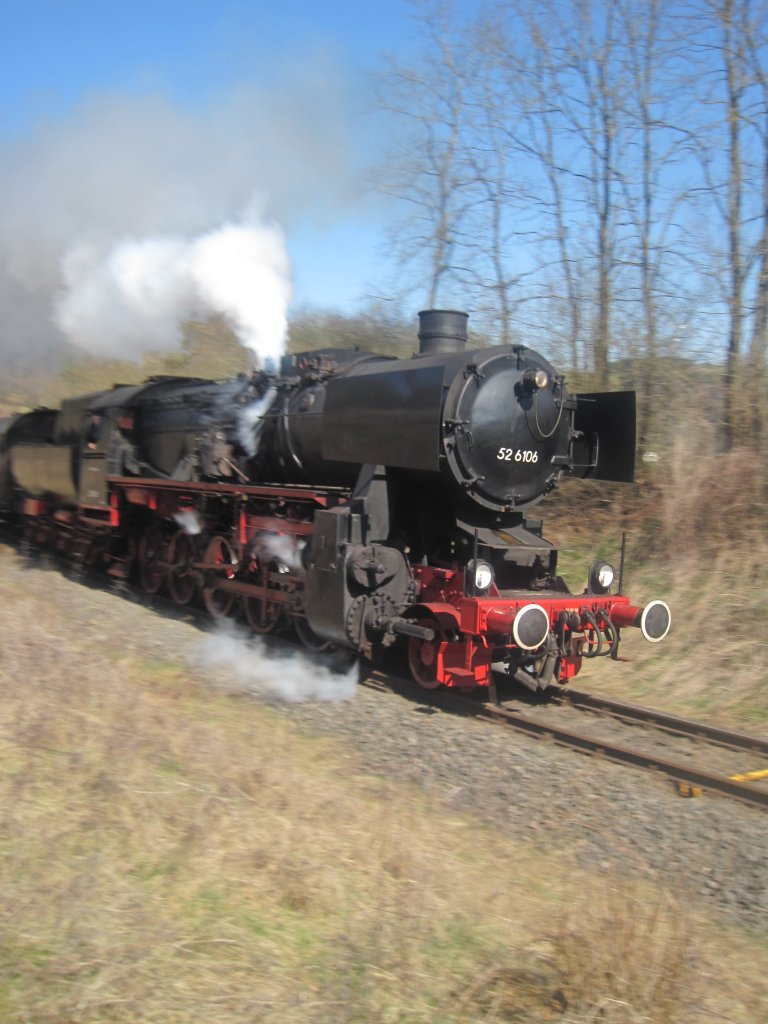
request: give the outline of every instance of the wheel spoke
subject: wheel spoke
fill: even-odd
[[[195,559],[195,552],[196,544],[192,537],[180,528],[170,539],[167,551],[167,560],[170,566],[167,576],[167,583],[169,592],[174,602],[180,605],[187,605],[195,595],[197,588],[197,581],[191,566]]]
[[[203,599],[206,607],[213,618],[221,618],[230,613],[236,594],[217,588],[216,583],[216,578],[231,579],[235,576],[237,562],[232,546],[226,537],[216,534],[209,542],[205,550],[204,561],[206,565],[213,564],[220,565],[223,569],[209,573],[208,581],[203,590]]]
[[[265,634],[272,632],[277,626],[282,616],[282,608],[279,604],[257,597],[243,596],[242,601],[244,616],[254,633]],[[248,575],[247,581],[255,586],[269,587],[269,565],[254,556]]]
[[[332,642],[321,637],[316,634],[305,617],[297,614],[293,618],[293,623],[296,634],[303,645],[309,650],[313,652],[318,653],[330,650],[334,646]]]
[[[158,525],[154,522],[145,530],[140,539],[138,549],[139,577],[141,586],[145,593],[152,594],[159,592],[165,579],[166,572],[164,562],[166,552],[164,539]]]

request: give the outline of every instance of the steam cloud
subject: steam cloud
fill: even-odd
[[[303,575],[305,570],[302,560],[302,552],[306,546],[306,541],[302,538],[296,538],[290,535],[262,532],[256,536],[253,546],[254,553],[262,560],[268,562],[273,559],[295,573]]]
[[[9,369],[29,369],[42,362],[51,367],[78,347],[99,355],[135,359],[147,351],[170,351],[178,344],[180,320],[213,311],[227,317],[243,342],[263,359],[275,358],[282,345],[291,286],[284,234],[290,235],[298,221],[331,219],[347,202],[357,200],[353,163],[345,142],[347,115],[334,67],[310,57],[280,76],[284,85],[266,92],[242,85],[193,113],[160,96],[101,96],[84,103],[64,120],[39,122],[26,136],[0,139],[0,364]]]
[[[120,241],[105,253],[91,245],[78,243],[65,254],[62,263],[64,289],[55,304],[53,319],[66,336],[96,355],[137,358],[151,351],[160,352],[177,348],[179,323],[187,316],[214,313],[225,314],[243,344],[253,352],[257,362],[275,361],[280,357],[287,328],[287,308],[290,297],[288,258],[280,228],[247,219],[189,239],[173,237]]]
[[[252,457],[257,454],[262,433],[264,428],[266,415],[277,397],[278,391],[275,386],[271,386],[261,398],[242,409],[238,415],[237,433],[238,439],[245,450]]]
[[[205,636],[192,659],[202,669],[215,671],[219,685],[226,693],[249,693],[255,695],[271,696],[290,703],[313,701],[336,701],[353,699],[359,672],[355,663],[346,673],[338,673],[309,659],[300,653],[278,658],[264,650],[263,642],[257,637],[245,637],[230,621],[222,621],[215,632]]]
[[[203,522],[197,512],[193,509],[183,509],[173,514],[173,518],[179,526],[187,535],[194,536],[201,534],[203,526]]]

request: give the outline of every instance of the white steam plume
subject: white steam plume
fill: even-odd
[[[268,532],[263,532],[257,535],[252,546],[253,551],[260,560],[268,562],[273,560],[295,573],[303,575],[305,571],[302,559],[302,553],[306,545],[306,540],[286,534],[276,534]]]
[[[202,532],[203,522],[195,509],[182,509],[173,514],[173,518],[179,526],[187,535],[194,536],[198,535]]]
[[[262,433],[264,428],[266,415],[277,397],[278,391],[275,386],[270,386],[261,398],[242,409],[238,414],[237,433],[238,440],[247,453],[252,457],[257,454]]]
[[[0,364],[5,370],[54,368],[81,346],[98,355],[134,358],[149,350],[170,351],[181,342],[180,319],[214,310],[229,320],[244,344],[268,359],[280,350],[290,289],[283,230],[289,236],[305,225],[332,221],[358,199],[355,160],[348,147],[349,108],[336,71],[321,55],[291,67],[269,91],[246,83],[216,95],[193,111],[158,95],[93,95],[65,117],[38,121],[24,134],[0,139]]]
[[[189,316],[210,313],[224,314],[242,343],[253,352],[256,362],[276,361],[282,352],[286,332],[290,284],[288,259],[281,231],[275,226],[249,220],[232,223],[192,238],[173,236],[121,240],[106,250],[82,242],[69,248],[62,261],[64,285],[54,308],[54,322],[78,345],[99,356],[138,359],[148,352],[175,350],[178,345],[180,323]]]
[[[353,699],[356,688],[358,672],[356,663],[345,673],[337,673],[299,653],[283,657],[265,651],[263,643],[258,637],[245,637],[231,622],[223,621],[214,633],[206,635],[192,657],[193,664],[208,671],[214,670],[218,686],[227,693],[248,693],[256,695],[271,696],[290,703],[314,701],[336,701]]]

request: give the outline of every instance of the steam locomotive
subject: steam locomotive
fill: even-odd
[[[512,677],[534,690],[569,681],[588,657],[617,655],[622,627],[636,626],[651,643],[665,638],[671,615],[663,600],[638,608],[617,588],[613,566],[594,562],[584,592],[572,595],[557,572],[557,553],[528,511],[566,477],[631,482],[634,474],[635,404],[633,391],[569,395],[563,377],[536,351],[519,345],[469,348],[466,312],[430,310],[420,313],[419,354],[406,360],[333,347],[284,357],[278,373],[263,369],[222,382],[168,376],[66,400],[60,410],[36,409],[0,426],[0,513],[22,530],[26,543],[62,551],[78,565],[99,564],[121,581],[133,576],[149,594],[164,588],[179,605],[201,599],[213,617],[227,616],[237,603],[254,632],[266,633],[292,626],[304,645],[317,650],[336,644],[374,660],[401,637],[413,677],[426,688],[493,686],[499,675]]]

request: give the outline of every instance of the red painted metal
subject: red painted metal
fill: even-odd
[[[430,618],[436,620],[443,631],[454,631],[460,629],[460,620],[458,612],[455,606],[451,604],[439,602],[434,602],[430,603],[421,603],[412,610],[419,619],[424,618]]]
[[[427,603],[435,602],[452,604],[457,606],[459,599],[463,596],[464,584],[463,574],[454,569],[448,569],[417,565],[413,567],[413,574],[419,584],[420,592],[420,603]]]
[[[601,616],[618,625],[638,625],[642,609],[634,609],[625,595],[554,594],[544,591],[517,593],[513,597],[499,594],[481,597],[468,597],[463,594],[463,576],[456,571],[420,566],[413,570],[422,587],[421,600],[415,611],[419,617],[428,617],[439,622],[447,636],[454,633],[455,639],[444,638],[435,644],[433,654],[436,681],[448,687],[482,686],[490,683],[492,662],[501,659],[505,650],[518,650],[511,637],[516,614],[528,604],[540,605],[549,616],[550,628],[571,628],[563,625],[570,617],[578,623],[577,632],[572,634],[573,652],[560,660],[559,679],[562,683],[577,675],[582,665],[581,647],[583,639],[581,629],[587,622],[586,613],[598,620]]]
[[[451,687],[471,688],[489,684],[491,676],[491,650],[482,642],[482,638],[474,638],[467,635],[457,640],[449,640],[445,631],[438,631],[434,639],[430,641],[411,638],[409,642],[409,660],[416,679],[425,689],[432,689],[440,685]],[[423,619],[424,623],[439,626],[435,619]]]
[[[411,568],[418,590],[418,602],[407,611],[408,618],[434,623],[439,632],[431,642],[411,637],[410,644],[430,681],[450,687],[486,686],[491,682],[493,662],[521,654],[513,639],[516,615],[527,605],[535,604],[543,608],[560,646],[559,679],[563,683],[578,674],[582,663],[582,649],[596,628],[610,635],[610,627],[639,626],[644,612],[623,595],[566,594],[554,591],[500,592],[494,586],[482,596],[467,595],[464,572],[460,568],[417,565]],[[81,504],[79,517],[104,531],[121,527],[121,510],[127,505],[144,506],[168,521],[181,512],[194,512],[205,526],[210,499],[215,509],[228,508],[226,528],[214,539],[223,550],[215,559],[190,552],[182,560],[192,562],[192,571],[204,579],[204,592],[215,595],[217,611],[228,607],[237,595],[274,610],[294,607],[304,584],[298,577],[288,586],[284,578],[256,572],[257,561],[245,552],[262,533],[305,539],[313,534],[315,510],[345,504],[347,497],[338,489],[317,490],[313,488],[188,482],[127,477],[108,477],[109,505],[90,512]],[[43,518],[52,512],[47,502],[29,497],[22,506],[25,515],[37,518],[41,528],[49,529]],[[71,523],[77,513],[55,513],[63,527]],[[543,657],[538,649],[532,653],[534,658]]]
[[[117,492],[111,490],[110,497],[110,526],[116,528],[120,526],[119,503],[119,496]]]
[[[151,488],[145,487],[132,486],[124,488],[123,492],[128,503],[138,505],[150,507],[154,496],[154,493]]]
[[[257,532],[268,532],[301,536],[310,536],[314,530],[314,524],[310,521],[302,521],[284,518],[249,514],[247,517],[248,537],[252,538]]]
[[[463,622],[474,621],[476,633],[511,633],[515,616],[520,609],[529,604],[539,605],[549,614],[551,627],[555,624],[561,613],[578,615],[580,619],[585,611],[595,615],[602,612],[616,625],[636,623],[616,621],[626,616],[625,608],[629,607],[629,599],[622,595],[578,595],[566,594],[554,596],[546,592],[534,592],[517,593],[514,598],[505,597],[483,598],[462,598],[459,604]]]
[[[492,649],[482,642],[483,638],[474,638],[467,635],[461,641],[444,643],[440,645],[437,662],[437,674],[440,681],[450,687],[462,687],[488,685],[491,679]]]
[[[48,503],[40,499],[26,498],[22,507],[22,511],[25,516],[36,517],[45,515],[49,512],[49,507]]]
[[[482,609],[476,605],[472,609],[475,613],[475,617],[477,624],[473,632],[479,632],[482,628],[482,621],[484,617],[484,626],[492,633],[508,634],[512,633],[515,617],[520,608],[506,606],[500,607],[498,605],[486,610],[484,616]]]
[[[579,655],[570,655],[562,659],[560,668],[559,679],[561,682],[565,682],[577,675],[581,668],[583,658]]]
[[[322,490],[297,486],[285,487],[281,485],[267,486],[163,480],[149,480],[145,478],[109,476],[107,481],[110,485],[123,490],[134,488],[149,490],[157,494],[164,492],[181,492],[187,495],[196,494],[205,495],[210,494],[236,498],[241,496],[267,498],[271,500],[302,501],[310,501],[322,508],[346,503],[346,495],[341,489],[329,487]]]
[[[610,619],[613,624],[618,627],[639,627],[644,609],[630,604],[627,598],[624,604],[612,606],[610,610]]]

